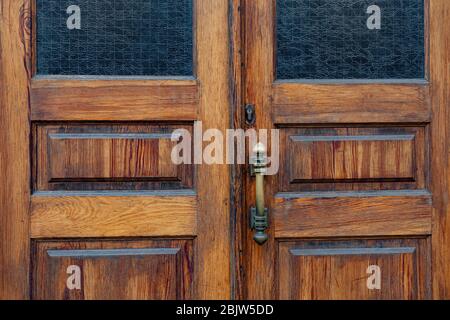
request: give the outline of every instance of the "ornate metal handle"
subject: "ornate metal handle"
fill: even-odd
[[[268,227],[268,210],[265,206],[264,193],[264,176],[266,172],[267,161],[265,145],[261,143],[258,143],[253,150],[254,155],[251,159],[252,169],[252,175],[255,175],[256,181],[256,207],[252,207],[250,214],[251,219],[250,224],[252,230],[255,230],[254,239],[260,246],[267,241],[268,237],[265,231]]]

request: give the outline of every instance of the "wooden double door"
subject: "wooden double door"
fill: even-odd
[[[82,1],[46,0],[2,0],[0,7],[0,297],[6,299],[439,299],[450,297],[447,133],[450,73],[450,3],[445,0],[349,0],[329,1],[283,0]],[[211,164],[195,151],[211,152],[212,135],[205,134],[211,129],[271,130],[276,133],[266,144],[272,171],[257,182],[249,165],[223,158],[218,144]],[[266,242],[257,244],[251,224],[253,207],[261,201],[261,180],[267,213]],[[172,160],[177,141],[173,132],[191,133],[193,154],[182,153],[183,163]]]

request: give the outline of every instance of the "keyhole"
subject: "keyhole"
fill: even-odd
[[[255,113],[255,109],[254,105],[251,104],[247,104],[245,107],[245,118],[247,125],[252,125],[255,123],[256,119]]]

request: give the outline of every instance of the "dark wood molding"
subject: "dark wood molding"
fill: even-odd
[[[244,243],[243,238],[247,226],[244,222],[245,210],[245,177],[247,173],[247,167],[244,165],[234,165],[231,169],[231,188],[230,199],[231,205],[230,210],[231,247],[232,251],[231,255],[232,289],[232,298],[240,300],[244,298],[244,285],[243,278],[244,276],[242,252]],[[242,30],[242,13],[243,9],[241,0],[229,0],[230,9],[229,14],[230,34],[229,38],[230,44],[230,88],[231,108],[230,117],[231,129],[245,128],[245,122],[243,118],[243,107],[245,103],[243,95],[243,58],[245,49],[242,44],[243,31]]]

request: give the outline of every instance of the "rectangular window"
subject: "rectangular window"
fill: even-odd
[[[276,36],[277,40],[277,79],[420,79],[425,77],[424,9],[424,0],[277,0]]]
[[[193,0],[36,0],[37,30],[36,34],[37,56],[37,75],[98,75],[121,76],[193,76]]]

